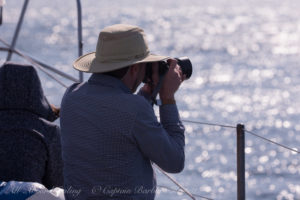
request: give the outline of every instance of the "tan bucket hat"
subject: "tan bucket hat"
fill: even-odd
[[[98,73],[111,71],[115,70],[138,63],[152,62],[161,61],[169,58],[170,57],[151,54],[148,47],[145,36],[144,31],[140,28],[136,26],[124,24],[117,24],[104,28],[100,33],[98,39],[97,45],[96,52],[89,53],[78,58],[73,64],[74,68],[80,71],[94,73]]]

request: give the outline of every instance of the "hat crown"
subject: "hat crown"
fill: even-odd
[[[140,28],[136,26],[124,24],[119,24],[111,26],[105,28],[100,32],[97,45],[95,59],[99,62],[117,62],[136,59],[143,58],[149,55],[149,50],[145,36],[144,31]]]
[[[99,35],[96,50],[96,52],[91,52],[79,57],[73,64],[74,68],[80,71],[94,73],[101,73],[115,70],[123,68],[134,64],[160,61],[168,59],[169,57],[150,53],[147,43],[145,34],[143,30],[137,26],[124,24],[118,24],[116,25],[108,26],[101,31]]]

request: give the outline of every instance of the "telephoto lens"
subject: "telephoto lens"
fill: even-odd
[[[183,74],[184,75],[186,75],[186,79],[188,79],[191,77],[192,73],[192,64],[188,57],[181,57],[177,58],[174,59],[176,59],[178,64],[180,67]],[[152,63],[147,63],[146,68],[145,76],[143,82],[146,83],[150,83],[153,81],[152,78]],[[159,76],[164,76],[167,71],[168,71],[169,67],[168,63],[166,61],[162,61],[160,62],[159,63]]]
[[[180,67],[183,74],[184,75],[186,75],[186,79],[189,79],[191,77],[192,73],[192,64],[188,57],[182,57],[178,58],[174,58],[177,60],[178,64]]]

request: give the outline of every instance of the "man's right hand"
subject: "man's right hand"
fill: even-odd
[[[175,99],[174,95],[185,78],[185,76],[183,75],[179,65],[177,64],[177,60],[175,59],[168,59],[169,69],[166,75],[165,75],[163,83],[159,93],[160,95],[160,100],[161,98],[162,102],[167,101],[174,101]]]

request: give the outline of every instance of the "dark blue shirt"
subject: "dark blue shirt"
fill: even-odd
[[[143,96],[132,94],[128,87],[119,80],[109,76],[98,74],[93,74],[87,83],[73,84],[67,91],[62,101],[61,110],[61,124],[65,190],[66,199],[155,199],[156,181],[152,166],[152,162],[167,172],[178,173],[184,168],[184,145],[184,128],[180,120],[176,104],[160,106],[160,122],[158,122],[151,105]],[[73,190],[81,192],[73,195]]]

